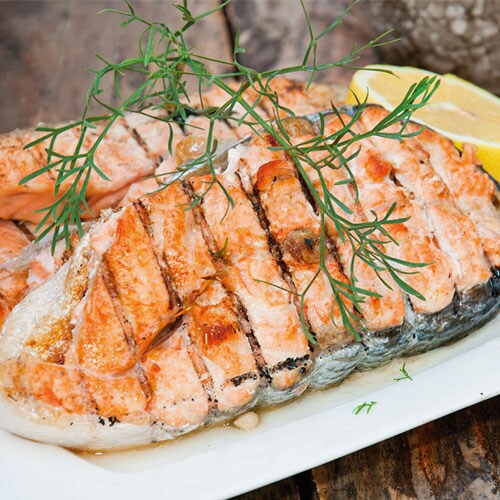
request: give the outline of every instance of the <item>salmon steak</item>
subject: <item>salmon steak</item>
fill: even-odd
[[[472,146],[459,153],[448,139],[429,129],[400,142],[385,136],[365,137],[347,152],[349,170],[356,180],[359,202],[345,168],[323,168],[321,177],[311,164],[298,165],[266,134],[246,136],[247,132],[220,122],[216,134],[236,143],[217,158],[215,175],[200,166],[171,183],[171,172],[202,149],[205,123],[193,116],[177,128],[152,120],[130,116],[123,118],[142,153],[115,187],[95,186],[95,204],[108,207],[80,238],[75,235],[70,248],[57,247],[54,256],[43,246],[30,254],[29,236],[10,221],[0,228],[12,241],[12,251],[0,255],[3,273],[0,292],[5,303],[0,341],[0,426],[23,437],[82,450],[109,450],[136,446],[172,439],[208,424],[228,421],[251,408],[277,404],[295,398],[309,388],[324,388],[343,381],[352,371],[374,368],[398,356],[420,353],[459,338],[495,317],[500,304],[500,195],[497,184],[480,168]],[[404,281],[421,295],[412,295],[385,271],[377,272],[363,260],[331,219],[323,220],[312,189],[321,196],[331,195],[340,202],[337,211],[346,221],[357,223],[383,217],[392,206],[398,222],[386,227],[391,239],[383,251],[400,261],[424,264],[404,275]],[[311,107],[297,107],[306,117],[285,119],[291,142],[301,145],[320,133],[326,136],[341,131],[355,109],[344,106],[339,114],[315,114],[318,106],[327,107],[320,95]],[[366,106],[353,127],[354,133],[366,133],[389,114],[379,106]],[[370,293],[358,304],[339,298],[331,284],[333,278],[338,285],[353,283]],[[346,310],[358,318],[356,337],[344,324]],[[15,206],[3,216],[31,220]],[[168,134],[175,134],[174,155],[167,149]],[[156,179],[142,177],[151,168],[156,169]],[[214,91],[209,105],[216,105],[220,97]]]
[[[50,237],[37,244],[27,245],[35,239],[35,228],[44,215],[40,210],[54,202],[55,169],[51,169],[24,184],[20,184],[21,180],[47,165],[47,140],[29,148],[25,147],[44,134],[33,130],[17,130],[0,136],[0,326],[21,298],[49,278],[69,257],[78,238],[76,233],[72,236],[70,249],[60,240],[53,256],[48,244]],[[159,187],[152,176],[161,162],[168,160],[171,151],[182,139],[183,145],[176,154],[184,159],[195,154],[200,135],[206,135],[209,124],[208,118],[191,114],[182,124],[165,122],[166,112],[160,109],[152,109],[144,114],[127,113],[114,124],[104,138],[95,155],[96,164],[109,180],[105,181],[93,170],[86,192],[86,202],[91,211],[82,214],[91,224],[103,209],[124,205]],[[313,113],[328,109],[332,103],[339,104],[343,99],[343,90],[334,85],[315,83],[306,88],[306,84],[278,76],[270,82],[270,88],[278,95],[281,104],[295,114]],[[236,125],[220,119],[215,122],[214,135],[224,146],[251,133],[250,127],[244,124]],[[53,147],[57,155],[71,155],[78,142],[80,128],[63,132]],[[254,90],[250,89],[243,95],[263,119],[269,119],[273,109],[267,98],[257,98]],[[213,88],[203,93],[204,106],[221,106],[228,97],[219,89]],[[100,131],[99,126],[86,136],[81,151],[87,150]],[[238,119],[245,113],[243,107],[239,104],[234,107],[233,115]],[[59,188],[60,195],[71,186],[71,179],[67,179]],[[192,99],[193,108],[202,107],[199,97]]]

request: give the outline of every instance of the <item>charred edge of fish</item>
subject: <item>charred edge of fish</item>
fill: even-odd
[[[103,417],[99,415],[97,418],[97,422],[101,425],[109,425],[109,427],[114,427],[112,426],[121,421],[116,417]]]
[[[251,350],[259,372],[262,378],[270,383],[271,377],[268,371],[261,349],[261,347],[251,327],[247,312],[238,296],[233,291],[229,290],[222,284],[223,288],[228,294],[234,308],[238,315],[239,326],[245,334],[249,342]],[[219,251],[215,238],[210,229],[201,208],[198,204],[192,210],[196,224],[200,231],[209,251],[213,255]],[[190,200],[194,200],[194,193],[191,184],[187,180],[180,183],[183,190],[188,195]],[[211,258],[219,273],[224,272],[225,265],[221,259],[215,259]]]
[[[248,372],[241,375],[239,375],[228,380],[225,385],[229,385],[231,384],[235,386],[236,387],[240,386],[244,381],[249,380],[256,380],[258,379],[258,375],[257,373],[252,371],[253,372]]]
[[[190,342],[187,348],[187,351],[192,363],[208,399],[209,407],[209,413],[215,416],[218,412],[218,400],[215,394],[214,383],[211,375],[200,352],[192,340],[188,327],[190,325],[186,325],[186,332]]]
[[[270,385],[272,378],[267,367],[260,345],[251,327],[247,312],[238,296],[231,291],[227,290],[232,304],[238,316],[238,320],[240,327],[247,337],[258,371],[262,379],[266,381]]]
[[[302,357],[292,358],[287,358],[286,360],[282,361],[271,367],[271,373],[275,373],[283,370],[287,370],[291,371],[295,370],[299,368],[300,373],[304,375],[307,373],[307,363],[311,360],[311,356],[308,354]]]
[[[173,280],[170,274],[168,263],[162,251],[158,247],[155,241],[149,211],[141,199],[132,202],[135,209],[144,228],[150,239],[150,244],[156,259],[157,264],[161,274],[169,296],[171,299],[170,310],[175,306],[179,308],[182,307],[182,302],[174,284]]]
[[[301,315],[301,308],[299,299],[299,295],[293,280],[292,274],[284,260],[282,252],[270,229],[270,223],[260,200],[259,192],[252,181],[252,192],[248,192],[244,187],[238,172],[237,174],[238,181],[242,191],[249,201],[253,209],[257,216],[259,223],[266,235],[269,248],[272,256],[276,262],[280,271],[281,276],[287,284],[292,295],[293,299],[293,303],[300,318]],[[307,317],[304,320],[308,330],[316,341],[316,335]]]

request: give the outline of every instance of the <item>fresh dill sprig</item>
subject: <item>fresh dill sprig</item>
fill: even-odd
[[[404,362],[402,366],[399,370],[402,374],[402,376],[394,378],[394,381],[398,382],[402,380],[409,379],[407,380],[413,381],[413,379],[407,371],[406,368],[406,362]]]
[[[361,411],[366,410],[367,415],[372,410],[373,406],[377,404],[377,402],[376,401],[372,401],[370,402],[364,402],[361,404],[355,407],[352,412],[356,415],[358,415]]]
[[[41,136],[25,147],[46,143],[47,165],[24,178],[20,183],[26,183],[50,170],[55,173],[55,201],[51,205],[38,211],[44,214],[38,227],[39,239],[52,232],[53,250],[58,239],[65,237],[67,244],[73,227],[83,234],[82,217],[92,214],[87,203],[87,190],[92,174],[108,179],[96,163],[96,152],[114,123],[127,113],[136,113],[163,121],[171,126],[175,122],[184,123],[191,114],[206,117],[209,123],[204,153],[182,165],[173,177],[176,182],[186,176],[194,165],[206,165],[213,179],[206,184],[205,192],[195,198],[191,207],[196,206],[213,186],[218,185],[226,195],[229,211],[233,206],[233,201],[216,174],[215,155],[218,147],[213,128],[219,119],[237,126],[246,125],[257,135],[271,137],[279,150],[294,162],[298,174],[312,195],[321,223],[320,264],[315,277],[300,296],[302,326],[311,342],[316,343],[308,329],[305,317],[305,299],[313,281],[322,273],[328,278],[344,327],[358,339],[362,324],[358,313],[360,304],[366,297],[379,295],[357,286],[354,274],[354,260],[360,259],[372,267],[380,279],[388,286],[387,273],[407,293],[423,299],[418,291],[410,287],[401,277],[422,265],[396,259],[384,251],[384,245],[394,241],[387,228],[407,219],[391,219],[395,206],[391,207],[385,216],[362,222],[353,222],[346,216],[350,210],[325,188],[322,195],[316,190],[303,165],[308,164],[314,168],[325,187],[322,168],[344,168],[358,199],[356,182],[349,168],[349,151],[362,140],[374,136],[389,137],[400,141],[415,134],[405,132],[405,127],[414,112],[428,102],[439,82],[432,78],[425,78],[410,88],[400,104],[372,129],[363,133],[354,133],[352,129],[367,103],[359,102],[350,120],[337,132],[325,136],[323,119],[318,133],[303,144],[295,144],[286,129],[286,117],[293,116],[293,112],[282,105],[272,86],[273,78],[305,72],[310,82],[316,73],[339,67],[355,68],[356,61],[365,49],[387,45],[386,32],[360,48],[354,48],[341,60],[318,65],[316,54],[319,42],[339,24],[355,2],[322,32],[315,35],[305,6],[301,0],[310,40],[301,63],[283,68],[260,72],[243,65],[237,57],[245,50],[239,45],[239,31],[235,36],[233,59],[226,61],[201,55],[186,42],[186,34],[205,18],[226,6],[230,0],[195,17],[186,0],[175,6],[182,16],[183,25],[175,30],[163,22],[149,21],[139,16],[132,5],[126,0],[127,10],[106,9],[123,17],[123,28],[133,23],[142,26],[137,56],[115,63],[98,56],[103,65],[100,70],[93,70],[94,79],[88,90],[81,119],[61,127],[40,127]],[[326,260],[329,250],[325,224],[328,219],[334,223],[341,238],[349,243],[353,250],[350,284],[334,279],[328,270]],[[73,129],[78,131],[79,139],[73,153],[65,155],[57,152],[57,141],[61,135]],[[228,98],[221,106],[205,106],[202,91],[209,86],[217,88]],[[120,89],[123,78],[142,74],[143,82],[125,97]],[[104,79],[111,79],[119,104],[113,106],[102,99]],[[198,98],[195,103],[187,91],[188,81],[193,81],[198,89]],[[271,107],[270,119],[262,117],[258,107],[263,100]],[[211,73],[208,63],[221,63],[228,71],[221,73]],[[104,112],[94,117],[89,111],[91,103],[97,103]],[[388,133],[387,128],[399,124],[399,131]],[[254,94],[253,102],[246,101],[247,92]],[[333,104],[331,112],[341,116]],[[171,137],[169,148],[171,155],[173,150]],[[90,136],[92,144],[86,145]],[[152,113],[161,109],[163,113]]]

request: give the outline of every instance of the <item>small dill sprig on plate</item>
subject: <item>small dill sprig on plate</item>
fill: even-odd
[[[371,401],[369,402],[364,402],[361,404],[355,407],[352,412],[356,415],[360,414],[361,411],[365,410],[368,415],[372,409],[377,403],[376,401]]]
[[[413,381],[413,379],[410,375],[406,369],[406,362],[404,362],[402,366],[399,370],[402,374],[403,375],[395,378],[394,377],[394,381],[398,382],[402,380],[409,379],[407,380]]]
[[[302,326],[311,342],[316,343],[305,322],[304,301],[312,282],[323,272],[328,278],[345,328],[357,338],[362,327],[356,311],[365,297],[378,295],[358,287],[353,272],[355,259],[360,259],[372,267],[381,280],[389,286],[383,275],[387,272],[406,293],[424,298],[404,281],[404,275],[425,264],[417,264],[396,259],[384,251],[384,245],[393,240],[386,227],[407,220],[391,218],[395,206],[391,207],[385,216],[362,222],[352,222],[345,216],[350,210],[325,189],[323,194],[318,192],[304,169],[305,164],[312,165],[322,181],[322,168],[345,168],[358,202],[356,182],[349,168],[349,151],[362,140],[376,135],[400,141],[415,134],[406,132],[405,127],[414,112],[428,102],[440,82],[434,78],[426,78],[410,87],[400,104],[371,130],[355,134],[352,129],[368,102],[359,102],[350,120],[337,132],[325,136],[322,122],[318,134],[302,144],[295,144],[287,131],[285,119],[295,114],[280,103],[278,94],[272,90],[272,82],[276,77],[302,73],[308,76],[309,85],[316,74],[338,67],[356,68],[356,62],[363,50],[393,43],[385,39],[388,31],[360,48],[353,48],[342,60],[319,64],[316,57],[318,44],[343,20],[356,1],[323,31],[315,35],[303,0],[301,4],[310,39],[301,64],[260,72],[242,64],[237,57],[245,50],[239,45],[239,31],[235,37],[233,58],[227,61],[201,55],[186,41],[186,34],[215,12],[226,7],[230,0],[200,15],[193,15],[186,0],[175,6],[182,18],[182,27],[174,29],[164,22],[150,21],[140,17],[128,0],[126,10],[106,9],[124,18],[121,26],[126,27],[133,23],[142,27],[137,56],[115,63],[98,56],[103,66],[93,71],[94,79],[88,90],[81,119],[61,127],[40,127],[41,136],[25,147],[46,143],[47,165],[22,179],[23,184],[51,170],[55,175],[55,201],[49,206],[39,210],[44,215],[38,227],[38,240],[52,232],[52,249],[60,238],[64,238],[68,244],[72,228],[76,227],[79,234],[83,234],[82,219],[85,214],[92,214],[87,203],[87,188],[93,174],[108,179],[96,163],[96,151],[115,122],[128,113],[138,113],[171,124],[185,121],[191,114],[206,117],[209,123],[204,151],[196,158],[179,167],[174,181],[182,179],[194,165],[206,165],[213,179],[206,184],[205,193],[218,184],[226,195],[229,211],[233,206],[233,200],[219,180],[215,163],[218,143],[214,135],[214,127],[218,120],[224,120],[237,126],[246,125],[256,134],[273,136],[276,149],[280,149],[294,162],[297,171],[314,199],[321,223],[320,262],[318,273],[300,296]],[[325,225],[327,220],[332,220],[339,233],[354,248],[350,284],[339,281],[329,273],[325,261],[328,252]],[[78,130],[79,139],[73,153],[65,155],[57,152],[57,138],[72,129]],[[219,106],[204,106],[203,89],[211,86],[217,88],[228,98]],[[142,74],[142,82],[128,95],[122,95],[122,79]],[[119,104],[113,105],[103,100],[103,81],[110,78]],[[264,100],[271,106],[270,119],[263,118],[256,107]],[[188,81],[194,82],[199,93],[195,103],[187,90]],[[218,63],[228,71],[214,74],[208,67],[208,63]],[[103,113],[95,116],[90,113],[90,103],[98,103]],[[387,129],[396,124],[400,125],[397,132],[388,133]],[[250,92],[256,97],[250,103],[244,98]],[[194,200],[193,207],[204,199],[203,193]],[[90,146],[84,148],[84,139],[93,137]],[[172,133],[168,149],[173,154]],[[340,116],[340,112],[332,105],[332,112]],[[346,307],[346,302],[353,302],[354,308]],[[154,113],[159,109],[164,110],[163,114]]]

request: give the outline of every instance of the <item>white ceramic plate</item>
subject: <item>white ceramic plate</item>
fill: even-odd
[[[240,431],[230,426],[203,430],[179,440],[141,450],[99,455],[78,455],[64,449],[27,441],[0,431],[0,499],[5,500],[108,500],[113,497],[122,500],[176,499],[223,499],[242,493],[329,461],[500,393],[500,315],[494,321],[455,344],[418,356],[406,359],[406,368],[414,380],[393,381],[402,365],[401,359],[371,372],[356,373],[338,387],[305,395],[297,400],[279,408],[262,412],[260,426],[252,431]],[[377,401],[370,413],[353,414],[353,408],[366,401]]]

